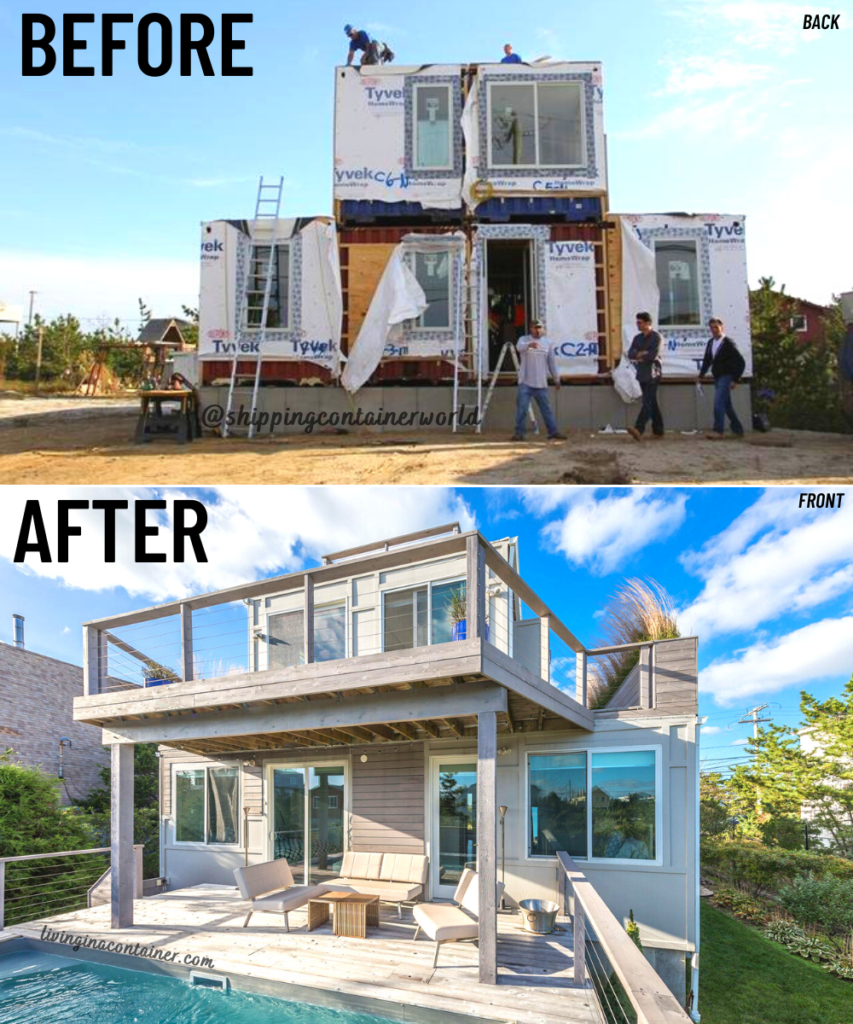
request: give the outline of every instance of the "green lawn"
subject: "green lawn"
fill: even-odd
[[[853,982],[843,981],[816,964],[789,953],[784,947],[765,938],[759,930],[733,919],[703,901],[701,923],[701,958],[698,1008],[703,1024],[853,1024]]]

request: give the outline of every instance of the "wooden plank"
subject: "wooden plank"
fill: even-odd
[[[495,712],[489,711],[478,714],[477,797],[477,858],[479,893],[479,979],[481,983],[497,985],[497,925],[496,886],[497,882],[496,827],[496,768],[497,728]]]
[[[493,683],[470,683],[457,687],[446,687],[415,691],[402,691],[385,694],[380,702],[370,695],[292,704],[267,705],[188,716],[153,718],[118,723],[103,732],[104,742],[158,742],[162,743],[214,739],[272,732],[334,728],[338,725],[414,721],[424,717],[437,717],[444,713],[459,715],[475,715],[481,710],[505,712],[507,698],[506,689]]]
[[[466,559],[466,634],[468,639],[475,639],[484,635],[485,613],[485,561],[479,533],[467,538]]]
[[[402,544],[408,544],[414,541],[451,533],[461,533],[459,522],[455,522],[436,527],[429,528],[378,542],[351,548],[331,554],[321,556],[324,565],[330,564],[336,560],[370,552],[374,552],[383,546],[386,551],[391,547]]]
[[[623,350],[622,327],[622,239],[619,218],[611,215],[610,219],[616,222],[615,230],[604,230],[608,318],[607,323],[608,328],[607,341],[607,368],[611,369],[620,361]]]
[[[307,573],[304,578],[303,628],[304,632],[303,641],[304,656],[306,664],[314,664],[314,584],[313,577]]]
[[[396,246],[394,243],[362,243],[349,245],[349,291],[347,308],[349,341],[349,351],[353,352],[353,347],[357,342],[358,335],[386,266]]]
[[[133,842],[134,816],[134,746],[122,743],[113,743],[110,750],[111,768],[110,812],[111,846],[110,882],[111,888],[111,929],[129,928],[133,926],[134,910],[133,902],[136,889],[136,868]]]
[[[87,696],[98,695],[101,690],[100,659],[100,646],[101,640],[100,631],[92,627],[83,626],[83,694]]]
[[[550,616],[546,615],[540,618],[540,676],[544,682],[550,683]]]
[[[559,851],[556,856],[569,881],[575,901],[579,901],[584,913],[604,950],[613,969],[619,978],[637,1014],[638,1024],[689,1024],[689,1017],[614,916],[594,887],[566,852]]]

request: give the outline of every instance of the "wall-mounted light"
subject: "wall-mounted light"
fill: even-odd
[[[368,755],[363,753],[360,757],[360,761],[363,763],[368,761]]]
[[[59,764],[58,777],[62,779],[64,778],[63,769],[63,755],[65,746],[72,747],[72,742],[70,738],[66,737],[62,737],[59,741]]]
[[[247,759],[242,762],[244,767],[255,767],[257,763],[255,758]]]

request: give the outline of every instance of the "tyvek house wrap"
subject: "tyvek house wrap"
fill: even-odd
[[[334,223],[330,218],[317,217],[310,220],[279,220],[277,231],[277,244],[288,251],[289,269],[288,322],[285,328],[268,328],[262,346],[259,330],[245,327],[244,292],[251,251],[251,223],[219,220],[202,224],[201,240],[199,354],[201,360],[243,359],[250,361],[255,359],[311,362],[330,369],[336,377],[340,371],[341,355],[340,351],[342,303],[337,235]]]

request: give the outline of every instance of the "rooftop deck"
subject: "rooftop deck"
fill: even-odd
[[[570,926],[545,937],[524,932],[519,915],[498,915],[498,986],[483,984],[478,979],[478,953],[472,942],[443,944],[437,969],[432,967],[434,945],[428,940],[413,942],[414,924],[409,910],[399,922],[395,908],[382,907],[380,928],[363,939],[334,937],[330,923],[307,933],[307,908],[291,913],[289,934],[278,916],[256,912],[247,928],[241,927],[246,907],[233,887],[202,885],[136,901],[132,929],[111,930],[109,905],[11,927],[3,937],[23,936],[37,941],[46,922],[58,930],[115,942],[132,942],[212,958],[214,971],[241,977],[295,986],[281,996],[362,1008],[400,1020],[452,1013],[525,1024],[604,1024],[594,990],[572,988],[572,932]],[[55,953],[72,955],[69,947],[55,946]]]

